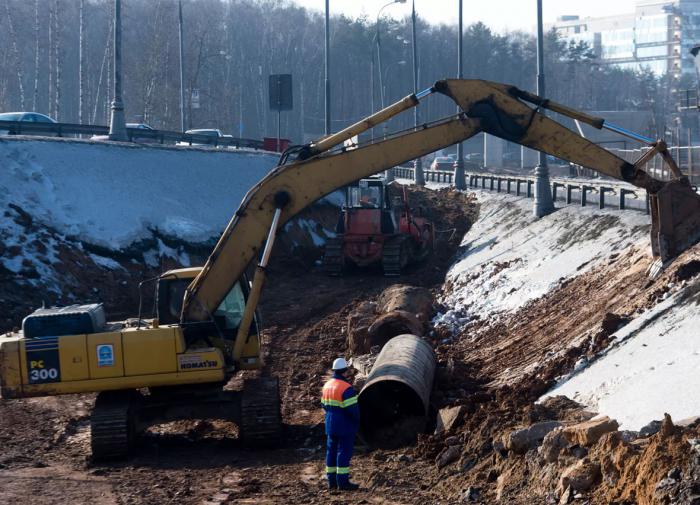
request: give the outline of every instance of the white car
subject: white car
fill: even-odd
[[[185,134],[208,136],[222,138],[227,137],[218,129],[191,129],[186,131],[185,130]],[[214,146],[214,144],[204,144],[196,142],[188,143],[190,142],[182,141],[175,145],[182,146],[187,146],[191,145],[195,146]]]
[[[0,121],[19,121],[33,123],[46,123],[53,124],[57,123],[54,119],[44,114],[32,112],[9,112],[7,113],[0,113]],[[9,130],[0,127],[0,135],[8,135],[12,132]],[[53,136],[56,134],[47,132],[46,131],[45,136]]]

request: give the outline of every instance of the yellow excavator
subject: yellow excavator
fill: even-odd
[[[339,132],[309,144],[287,149],[278,166],[248,192],[203,267],[172,270],[156,279],[156,313],[153,318],[107,323],[100,305],[40,309],[25,318],[21,331],[0,336],[1,395],[6,399],[76,393],[98,393],[91,419],[91,444],[94,458],[122,457],[129,452],[138,433],[150,425],[177,419],[218,418],[237,422],[243,442],[253,445],[275,442],[281,426],[277,380],[264,378],[247,381],[238,392],[224,387],[237,371],[261,368],[260,331],[255,314],[277,230],[302,209],[339,187],[485,132],[595,170],[646,190],[651,200],[651,249],[654,259],[665,263],[697,241],[700,235],[700,199],[669,154],[663,141],[654,141],[509,85],[479,80],[443,80],[426,90],[409,96]],[[348,150],[343,142],[414,106],[433,93],[444,94],[456,102],[462,111],[454,116]],[[607,128],[647,144],[652,148],[632,165],[542,114],[544,108],[599,128]],[[664,157],[674,177],[669,181],[658,181],[640,168],[657,153]],[[253,259],[260,258],[251,284],[244,274]]]

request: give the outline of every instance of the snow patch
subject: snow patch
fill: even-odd
[[[0,139],[0,209],[12,203],[20,206],[36,220],[55,229],[60,233],[78,238],[82,241],[114,249],[125,247],[137,240],[151,237],[151,229],[159,229],[188,241],[205,241],[219,236],[248,190],[276,165],[277,155],[220,150],[204,150],[110,145],[79,141]]]
[[[700,279],[694,285],[672,295],[615,333],[616,339],[608,350],[591,365],[542,397],[564,395],[600,413],[614,418],[620,423],[621,429],[638,430],[652,420],[663,419],[664,413],[669,413],[675,421],[700,414],[700,381],[696,380],[700,362],[700,345],[697,338],[700,325]]]
[[[504,313],[512,313],[531,301],[544,295],[565,280],[585,272],[604,261],[617,251],[648,241],[648,229],[649,217],[640,212],[608,210],[576,207],[564,207],[541,219],[535,218],[532,213],[533,200],[475,190],[481,206],[479,218],[464,238],[462,245],[464,251],[448,272],[444,289],[439,301],[449,310],[435,318],[434,323],[458,331],[473,317],[492,318]]]

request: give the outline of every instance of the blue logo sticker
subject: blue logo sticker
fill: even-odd
[[[114,366],[114,359],[113,344],[103,344],[101,345],[97,345],[96,350],[97,350],[98,366],[99,367]]]

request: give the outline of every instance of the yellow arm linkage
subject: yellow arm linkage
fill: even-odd
[[[258,256],[269,232],[280,195],[285,204],[280,213],[279,227],[313,202],[327,194],[352,182],[467,139],[483,131],[502,138],[590,168],[645,189],[656,195],[669,184],[654,179],[636,165],[627,162],[542,114],[526,104],[525,100],[600,127],[604,121],[550,102],[507,85],[478,80],[446,80],[437,82],[432,89],[452,98],[464,112],[461,116],[352,150],[330,153],[330,149],[349,135],[363,132],[372,125],[416,104],[418,99],[412,95],[334,136],[313,144],[304,151],[310,157],[277,167],[248,192],[200,273],[187,290],[183,307],[183,321],[207,321],[235,282],[240,278],[250,261]],[[652,215],[652,224],[661,222],[652,241],[655,256],[676,254],[682,246],[675,236],[671,245],[659,245],[659,237],[672,232],[674,217],[670,209],[663,217]],[[700,201],[686,183],[674,187],[674,198],[681,196],[691,203],[684,210],[684,217],[700,215]],[[684,222],[685,229],[696,232],[700,224]],[[659,203],[658,208],[671,207]]]

